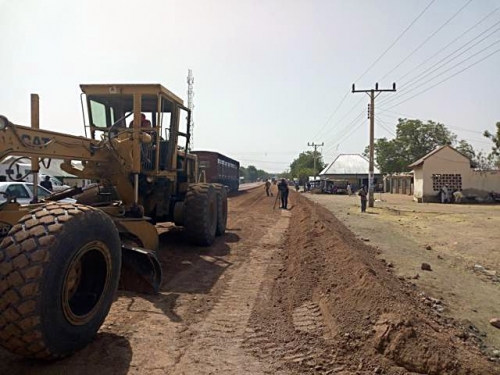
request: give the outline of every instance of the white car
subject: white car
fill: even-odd
[[[34,196],[33,191],[33,184],[26,182],[0,182],[0,193],[5,193],[11,197],[15,197],[18,203],[22,205],[27,205],[32,201]],[[42,200],[52,195],[50,191],[39,185],[38,186],[38,199]],[[76,200],[71,198],[65,198],[58,201],[64,203],[76,203]],[[4,194],[0,194],[0,203],[5,202],[6,198]]]

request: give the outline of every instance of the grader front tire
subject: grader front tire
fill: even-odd
[[[21,219],[12,229],[0,245],[0,345],[12,352],[26,357],[50,359],[64,357],[86,346],[94,337],[109,311],[118,285],[121,262],[121,247],[117,229],[111,219],[100,210],[76,204],[63,204],[51,203],[35,210]]]

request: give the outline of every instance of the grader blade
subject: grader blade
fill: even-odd
[[[154,252],[146,249],[125,244],[122,244],[122,267],[119,288],[120,289],[141,293],[154,294],[158,293],[160,289],[162,276],[161,266]]]

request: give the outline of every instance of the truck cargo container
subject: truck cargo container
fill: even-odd
[[[197,155],[200,170],[204,171],[207,182],[212,183],[220,183],[228,186],[229,191],[238,191],[239,187],[239,169],[240,163],[237,161],[219,153],[207,151],[191,151],[191,153]]]

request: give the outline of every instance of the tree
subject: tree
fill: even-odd
[[[382,173],[402,172],[408,170],[408,165],[419,159],[438,147],[447,144],[451,145],[455,144],[457,139],[456,135],[449,131],[444,124],[428,121],[424,124],[421,120],[400,118],[398,121],[395,138],[390,140],[386,138],[377,139],[375,142],[375,161]]]
[[[305,181],[310,176],[314,175],[314,158],[316,155],[316,175],[325,167],[321,153],[319,151],[313,152],[315,151],[306,151],[300,153],[298,157],[294,159],[290,166],[290,172],[292,177],[297,178],[301,181]]]
[[[488,131],[485,131],[483,135],[493,141],[492,151],[488,158],[493,165],[497,167],[500,167],[500,122],[496,122],[496,132],[497,133],[493,134]]]
[[[476,153],[472,145],[470,144],[465,140],[460,140],[458,144],[455,147],[455,149],[465,156],[469,158],[472,161],[474,161],[476,157]]]
[[[251,165],[250,164],[247,168],[247,177],[249,182],[255,182],[257,179],[258,178],[257,173],[257,169],[255,166]]]

